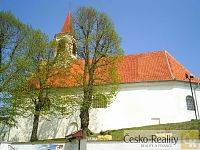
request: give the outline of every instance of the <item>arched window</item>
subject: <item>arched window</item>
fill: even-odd
[[[195,110],[194,101],[192,96],[190,95],[186,96],[187,111],[188,110]]]
[[[76,44],[74,43],[73,43],[73,48],[72,53],[75,57],[76,55],[76,50],[77,52],[76,48]]]
[[[62,39],[58,41],[57,49],[57,53],[58,55],[65,51],[66,47],[65,46],[65,40]]]

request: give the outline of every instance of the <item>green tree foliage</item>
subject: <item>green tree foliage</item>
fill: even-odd
[[[84,138],[86,135],[86,131],[88,130],[89,120],[89,111],[90,109],[96,101],[100,101],[107,102],[108,105],[110,103],[117,92],[119,79],[117,70],[117,66],[120,61],[119,56],[123,54],[123,52],[119,45],[120,39],[115,30],[113,24],[106,14],[98,11],[92,8],[82,7],[81,6],[75,14],[73,18],[73,24],[74,28],[75,36],[77,40],[77,51],[78,57],[84,61],[84,64],[82,78],[81,80],[79,74],[79,78],[81,81],[83,95],[83,99],[81,105],[80,114],[81,124],[81,128],[84,132]]]
[[[15,110],[10,104],[8,98],[9,100],[9,95],[7,91],[7,86],[11,85],[11,81],[25,66],[19,59],[21,53],[24,49],[24,41],[27,37],[27,35],[29,27],[23,24],[10,13],[8,12],[0,12],[0,124],[4,126],[10,126],[8,127],[14,126],[16,122],[14,118],[15,114]]]
[[[23,44],[22,44],[24,39],[26,38],[26,34],[25,30],[26,26],[23,24],[10,13],[8,12],[0,12],[0,73],[2,73],[11,66],[14,59],[14,56],[18,54],[16,53],[22,48]]]
[[[57,51],[62,51],[63,46],[58,46],[54,40],[50,42],[47,36],[40,31],[34,29],[29,26],[24,25],[12,15],[6,12],[2,12],[0,15],[1,31],[0,33],[1,37],[0,41],[1,53],[1,66],[0,70],[1,76],[1,94],[2,106],[0,113],[4,114],[4,117],[0,118],[1,122],[8,125],[12,125],[6,118],[11,118],[15,120],[9,120],[16,122],[15,118],[22,117],[28,117],[33,118],[33,125],[31,137],[31,141],[38,140],[37,135],[40,118],[43,115],[48,116],[65,117],[71,114],[76,109],[77,103],[73,100],[73,96],[69,95],[69,93],[67,97],[67,91],[62,92],[58,93],[56,89],[53,89],[51,83],[50,78],[54,77],[58,77],[67,75],[71,60],[72,61],[70,57],[66,58],[54,56],[54,51],[57,46]],[[63,59],[67,59],[68,64],[63,64]],[[60,69],[64,71],[58,72],[57,70]]]
[[[66,67],[66,64],[62,64],[57,67],[59,62],[65,61],[62,58],[54,57],[54,51],[56,47],[55,41],[49,42],[49,41],[46,35],[42,33],[38,30],[32,30],[29,34],[29,36],[25,44],[27,46],[27,50],[24,55],[25,57],[20,59],[25,61],[24,63],[28,64],[27,67],[23,71],[23,75],[19,74],[17,80],[12,83],[12,87],[9,88],[9,93],[13,96],[9,99],[12,99],[12,105],[17,107],[18,113],[24,116],[24,117],[28,116],[33,115],[33,125],[31,137],[30,141],[34,141],[38,140],[37,135],[40,117],[42,115],[48,116],[65,117],[73,112],[76,108],[77,104],[70,95],[66,96],[67,92],[63,94],[57,92],[57,90],[52,89],[51,81],[49,79],[53,77],[66,75],[70,67],[70,63]],[[57,72],[58,69],[64,70],[64,72]],[[65,57],[69,63],[71,60]]]

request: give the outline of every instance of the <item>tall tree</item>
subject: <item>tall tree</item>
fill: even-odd
[[[0,117],[0,122],[9,126],[13,126],[16,122],[16,117],[26,117],[33,116],[33,125],[31,137],[30,141],[34,141],[38,139],[37,135],[38,127],[41,115],[55,115],[58,117],[64,117],[73,113],[76,108],[77,104],[73,97],[69,93],[66,97],[67,91],[62,92],[65,94],[57,94],[57,91],[51,88],[51,77],[67,76],[70,65],[72,61],[72,57],[63,57],[67,55],[54,55],[55,47],[59,51],[64,51],[61,49],[65,48],[64,43],[59,43],[59,45],[54,41],[49,41],[47,36],[40,31],[25,25],[8,12],[0,12],[0,54],[1,58],[0,65],[0,89],[1,93],[0,98],[0,114],[4,117]],[[63,70],[59,72],[58,70]]]
[[[50,43],[46,35],[42,33],[38,30],[32,30],[29,34],[29,36],[25,44],[27,48],[27,50],[20,59],[25,61],[24,63],[28,64],[26,68],[22,72],[18,73],[18,76],[14,79],[12,79],[12,86],[8,88],[10,93],[12,101],[11,101],[13,106],[17,106],[18,113],[22,116],[28,116],[33,115],[33,123],[32,132],[31,136],[30,141],[35,141],[39,139],[37,135],[39,124],[41,114],[42,115],[50,116],[51,115],[56,115],[57,117],[61,116],[65,117],[71,113],[72,113],[75,108],[76,104],[72,99],[72,97],[68,96],[63,96],[62,94],[58,94],[51,89],[51,83],[50,78],[58,76],[63,76],[67,75],[71,60],[70,58],[54,57],[54,51],[57,46],[54,40]],[[68,64],[63,64],[63,59],[67,59]],[[59,72],[56,70],[60,69],[63,71]],[[57,47],[63,49],[63,46]]]
[[[9,102],[9,98],[6,87],[10,84],[11,79],[19,72],[24,68],[24,64],[22,62],[18,61],[19,59],[20,54],[23,49],[24,45],[24,41],[27,37],[27,32],[30,28],[22,23],[17,19],[9,12],[5,12],[1,11],[0,14],[0,123],[6,125],[11,126],[15,125],[15,121],[14,117],[15,113],[15,109],[12,108]]]
[[[98,11],[92,8],[82,7],[81,6],[75,14],[73,18],[73,24],[74,28],[75,36],[77,40],[77,53],[80,59],[83,59],[84,63],[82,79],[81,78],[82,83],[81,83],[83,91],[83,99],[81,105],[80,114],[81,124],[81,128],[84,134],[84,138],[86,138],[86,133],[88,129],[89,121],[89,111],[90,109],[96,101],[104,101],[109,103],[115,95],[117,91],[118,86],[116,85],[119,80],[117,70],[118,56],[122,55],[123,52],[119,45],[120,39],[117,34],[114,28],[113,24],[106,14]]]
[[[14,61],[15,56],[17,56],[19,51],[22,49],[24,40],[27,36],[27,31],[28,27],[27,26],[23,24],[10,13],[8,12],[0,12],[0,71],[1,75],[3,73],[12,66],[12,62]],[[1,86],[9,81],[9,79],[5,80],[5,78],[1,79]]]

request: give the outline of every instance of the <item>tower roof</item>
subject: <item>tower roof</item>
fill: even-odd
[[[72,28],[71,19],[70,10],[68,10],[68,14],[65,21],[61,31],[62,32],[67,33],[65,32],[71,33],[72,32]]]

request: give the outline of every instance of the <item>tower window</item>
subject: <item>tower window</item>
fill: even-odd
[[[192,96],[190,95],[186,96],[187,111],[188,110],[195,110],[194,105],[194,101]]]
[[[65,50],[65,42],[62,38],[58,43],[57,50],[57,54],[59,54]]]
[[[75,57],[76,55],[76,45],[77,44],[73,43],[73,48],[72,53]]]

